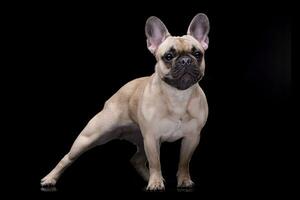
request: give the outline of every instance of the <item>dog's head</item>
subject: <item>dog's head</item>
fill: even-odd
[[[163,22],[158,18],[153,16],[149,18],[146,23],[145,30],[147,38],[147,45],[149,50],[155,56],[157,61],[156,70],[161,79],[170,85],[180,90],[184,90],[199,82],[204,75],[205,66],[204,55],[205,51],[208,47],[209,20],[205,14],[200,13],[195,16],[188,27],[187,35],[180,37],[171,36]]]

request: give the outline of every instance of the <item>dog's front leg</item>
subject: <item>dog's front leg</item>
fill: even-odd
[[[144,146],[149,165],[149,169],[150,175],[147,190],[163,190],[164,188],[164,180],[162,176],[161,170],[160,159],[160,143],[159,139],[158,139],[153,136],[149,134],[147,134],[144,138]]]
[[[189,135],[185,137],[182,139],[180,155],[180,160],[177,175],[177,187],[192,187],[194,184],[192,180],[191,179],[189,171],[189,163],[194,152],[196,148],[199,143],[200,139],[200,135],[198,134],[189,134]]]

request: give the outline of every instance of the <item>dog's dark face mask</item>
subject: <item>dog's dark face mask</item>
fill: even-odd
[[[203,53],[195,48],[193,48],[191,52],[186,52],[176,53],[175,49],[171,48],[168,52],[165,53],[162,59],[163,59],[166,65],[170,67],[170,72],[166,74],[163,78],[163,82],[164,81],[168,84],[180,90],[185,90],[200,81],[204,74],[203,70],[200,69],[201,64],[203,57]]]

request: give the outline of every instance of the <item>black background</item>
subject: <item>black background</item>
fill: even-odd
[[[47,174],[68,151],[73,142],[90,118],[100,111],[105,101],[123,85],[132,79],[153,74],[155,60],[146,47],[144,25],[147,18],[152,15],[159,17],[166,25],[172,35],[184,35],[191,20],[198,12],[206,13],[210,20],[211,27],[209,48],[206,53],[206,75],[200,84],[207,96],[210,111],[208,121],[203,131],[201,142],[192,159],[191,166],[191,173],[196,186],[194,192],[214,194],[237,193],[250,194],[258,191],[277,192],[284,184],[283,179],[286,175],[284,165],[287,161],[285,150],[289,133],[289,115],[291,104],[291,32],[292,16],[287,6],[277,7],[252,5],[220,4],[211,5],[195,2],[177,4],[173,3],[164,5],[158,4],[96,5],[78,4],[36,5],[39,9],[25,10],[24,18],[20,18],[22,49],[27,66],[18,70],[22,81],[20,85],[21,91],[18,95],[24,99],[19,107],[25,108],[22,117],[24,124],[21,143],[25,144],[19,161],[24,167],[21,173],[26,170],[28,191],[40,193],[39,180]],[[129,160],[135,151],[135,147],[124,141],[114,141],[91,150],[78,159],[63,175],[57,185],[58,193],[125,192],[143,192],[146,185],[130,165]],[[166,180],[166,191],[176,192],[176,174],[180,142],[162,144],[161,158],[163,174]],[[27,141],[23,143],[23,136]]]

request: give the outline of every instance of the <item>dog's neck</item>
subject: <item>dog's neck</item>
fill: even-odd
[[[170,106],[174,109],[185,108],[186,108],[188,103],[192,97],[193,93],[195,90],[197,86],[197,84],[195,84],[189,88],[185,90],[180,90],[176,88],[171,86],[162,80],[157,73],[155,73],[153,79],[154,77],[154,81],[157,81],[160,88],[161,93],[166,97],[167,103]]]

